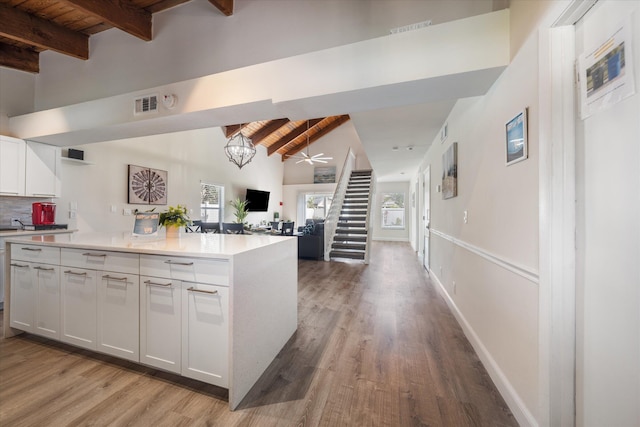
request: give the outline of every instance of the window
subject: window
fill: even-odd
[[[201,218],[202,222],[219,222],[224,217],[223,214],[224,187],[213,184],[201,183]]]
[[[329,211],[331,205],[333,194],[305,194],[305,222],[309,219],[325,219]]]
[[[404,193],[383,193],[382,196],[381,210],[382,224],[382,228],[405,229],[405,197]]]

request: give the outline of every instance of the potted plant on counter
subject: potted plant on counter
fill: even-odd
[[[191,223],[191,221],[187,213],[187,207],[183,205],[177,205],[176,207],[170,206],[167,211],[160,213],[159,220],[159,225],[165,227],[167,237],[179,237],[181,228],[185,227]]]

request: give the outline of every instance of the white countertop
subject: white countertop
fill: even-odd
[[[69,234],[34,235],[28,236],[22,234],[18,236],[16,232],[11,232],[11,236],[5,239],[7,243],[27,243],[50,246],[139,253],[197,257],[202,258],[229,258],[236,254],[283,242],[297,237],[262,235],[239,235],[196,233],[184,233],[178,238],[166,238],[163,233],[153,237],[135,237],[128,233],[85,233],[81,232]]]
[[[77,230],[71,229],[54,229],[52,230],[26,230],[4,231],[0,231],[0,238],[17,237],[36,235],[51,234],[72,233]]]

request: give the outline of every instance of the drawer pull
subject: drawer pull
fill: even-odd
[[[127,281],[127,277],[114,277],[109,275],[105,275],[104,274],[103,279],[112,280],[121,281],[126,282]]]
[[[175,262],[171,260],[168,260],[164,262],[168,264],[178,265],[189,266],[190,266],[194,264],[193,262]]]
[[[63,272],[66,274],[69,274],[79,276],[86,276],[87,274],[86,272],[82,272],[80,273],[69,270]]]
[[[173,283],[168,283],[164,284],[150,281],[151,280],[148,280],[144,282],[146,284],[152,286],[170,287],[172,284]]]
[[[104,254],[94,253],[87,252],[82,254],[83,256],[96,257],[105,257],[108,255]]]
[[[39,266],[35,266],[34,269],[46,271],[54,271],[54,268],[47,268]]]
[[[43,250],[40,248],[33,248],[27,247],[23,247],[20,249],[27,251],[41,252]]]
[[[215,295],[219,293],[218,292],[217,290],[213,291],[210,291],[198,289],[191,287],[186,290],[188,291],[196,292],[200,293],[213,294]]]
[[[24,265],[13,263],[9,264],[14,267],[22,268],[26,268],[30,266],[28,265]]]

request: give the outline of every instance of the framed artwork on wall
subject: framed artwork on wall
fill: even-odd
[[[458,143],[454,142],[443,154],[443,163],[442,186],[442,193],[443,199],[449,199],[457,196],[457,168],[458,156],[457,149]]]
[[[167,183],[168,175],[167,171],[160,170],[134,165],[128,165],[128,204],[136,204],[167,205]]]
[[[336,183],[336,166],[323,166],[321,167],[314,167],[314,183]]]
[[[507,122],[505,126],[506,140],[506,166],[510,165],[526,159],[528,155],[527,126],[527,107]]]

